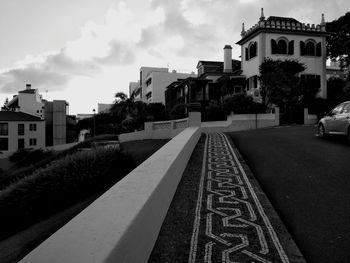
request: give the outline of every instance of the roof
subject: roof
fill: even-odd
[[[300,22],[293,18],[283,17],[273,16],[271,16],[267,19],[265,20],[268,21],[271,23],[272,21],[276,22],[279,21],[280,23],[283,22],[287,23],[287,22],[291,23],[295,22],[293,23],[300,23]]]
[[[209,66],[222,67],[223,69],[224,62],[220,61],[209,61],[199,60],[197,64],[197,68],[198,68],[200,64],[205,66]],[[232,59],[232,66],[235,67],[239,64],[240,66],[241,61],[239,60]]]
[[[324,21],[317,25],[313,24],[312,25],[299,22],[299,21],[293,18],[286,17],[270,16],[265,20],[262,16],[259,22],[249,29],[247,30],[242,29],[241,36],[243,37],[236,44],[242,45],[261,32],[269,32],[287,34],[314,35],[319,36],[327,36],[330,34],[326,30]]]
[[[26,93],[31,94],[35,94],[35,89],[26,89],[18,92],[21,93]]]
[[[0,111],[0,121],[43,121],[42,119],[36,116],[31,115],[26,113],[21,112],[7,111]]]

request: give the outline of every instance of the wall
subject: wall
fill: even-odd
[[[8,125],[8,135],[1,135],[0,137],[3,138],[7,137],[8,139],[8,150],[9,152],[13,152],[18,150],[18,140],[19,138],[23,138],[25,142],[24,148],[32,148],[34,149],[41,148],[45,147],[45,121],[7,121]],[[18,124],[24,124],[24,135],[18,135]],[[36,124],[37,128],[36,131],[30,131],[29,129],[29,125],[32,124]],[[31,146],[29,140],[32,138],[37,140],[37,145],[35,146]],[[6,121],[2,121],[5,122],[6,124]]]
[[[65,144],[66,142],[66,101],[62,100],[54,100],[53,103],[53,145]]]
[[[244,75],[248,78],[255,75],[259,75],[259,68],[260,62],[261,50],[260,48],[261,44],[260,40],[259,35],[253,38],[246,43],[245,42],[242,46],[241,60],[242,62],[241,67],[243,71],[242,75]],[[255,42],[256,41],[257,43],[257,56],[247,61],[245,57],[245,48],[248,48],[248,46],[251,42]]]
[[[101,262],[117,262],[140,263],[147,262],[180,179],[190,157],[201,135],[200,129],[195,127],[189,127],[169,142],[123,179],[111,188],[78,215],[26,256],[21,262],[49,262],[53,263],[72,262],[80,263]]]
[[[307,67],[303,74],[316,74],[321,76],[321,89],[318,96],[326,98],[327,94],[326,63],[326,38],[322,36],[307,35],[299,34],[293,34],[261,33],[247,42],[243,44],[241,48],[242,64],[243,75],[244,75],[248,78],[255,75],[259,75],[259,66],[263,61],[265,57],[271,58],[275,60],[280,59],[282,60],[287,59],[297,59]],[[290,41],[294,39],[294,55],[284,55],[272,54],[271,49],[271,39],[276,39],[282,36],[286,38]],[[317,42],[322,42],[322,57],[312,56],[300,56],[300,41],[305,41],[308,39],[312,39]],[[248,47],[249,43],[255,41],[258,43],[257,56],[247,61],[245,59],[245,48]],[[258,82],[258,87],[260,86]]]
[[[304,108],[304,124],[307,125],[316,124],[318,122],[317,117],[317,115],[313,114],[309,114],[308,112],[308,108]]]
[[[44,109],[44,104],[41,100],[39,93],[38,95],[38,90],[34,90],[34,93],[25,93],[19,92],[18,97],[18,101],[20,109],[20,111],[26,113],[43,118],[45,114]]]
[[[211,132],[228,132],[246,130],[269,127],[279,126],[279,108],[275,108],[275,113],[261,114],[233,114],[227,117],[227,121],[206,122],[202,122],[201,125],[202,132],[210,133]]]
[[[167,86],[178,79],[184,79],[190,77],[196,77],[196,75],[192,74],[181,73],[171,72],[152,72],[147,79],[151,78],[152,79],[152,83],[146,88],[146,93],[151,92],[152,92],[152,98],[149,102],[156,103],[161,103],[165,104],[165,90]]]

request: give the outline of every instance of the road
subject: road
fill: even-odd
[[[290,232],[295,241],[308,262],[321,263],[326,262],[339,263],[350,262],[350,146],[341,138],[332,138],[325,140],[314,137],[314,128],[310,126],[291,126],[230,133],[231,137],[243,156],[248,165],[252,170],[263,189]]]

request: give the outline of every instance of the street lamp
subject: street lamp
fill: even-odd
[[[93,109],[93,137],[95,137],[95,109]]]

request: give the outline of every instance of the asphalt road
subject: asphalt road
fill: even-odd
[[[248,165],[252,170],[263,189],[283,221],[307,261],[313,263],[321,263],[325,262],[340,263],[350,262],[350,146],[340,137],[323,140],[315,137],[313,126],[291,126],[230,133],[231,137],[243,156]]]

